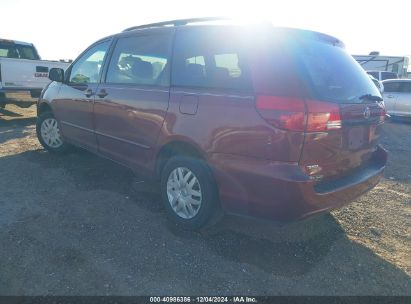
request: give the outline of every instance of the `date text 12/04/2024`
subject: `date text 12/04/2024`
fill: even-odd
[[[223,297],[209,297],[205,296],[193,297],[189,297],[183,296],[185,297],[150,297],[150,303],[258,303],[257,299],[254,297],[243,296]]]

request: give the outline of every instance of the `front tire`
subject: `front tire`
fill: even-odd
[[[218,198],[217,188],[213,177],[210,170],[207,165],[203,160],[182,156],[177,156],[170,159],[166,164],[161,175],[161,194],[163,203],[168,216],[171,220],[184,228],[192,229],[196,230],[204,227],[209,224],[214,223],[222,214]]]
[[[38,139],[44,148],[50,152],[60,154],[66,152],[69,146],[64,140],[61,134],[59,122],[57,120],[54,116],[52,112],[46,112],[39,115],[37,119],[36,127],[36,131]]]

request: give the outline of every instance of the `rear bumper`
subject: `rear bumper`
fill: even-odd
[[[358,170],[342,178],[329,182],[317,182],[309,178],[296,163],[282,163],[221,154],[212,154],[209,160],[218,184],[221,201],[226,212],[267,219],[284,221],[301,219],[319,213],[325,212],[343,205],[352,201],[375,186],[381,180],[387,159],[387,152],[379,146],[372,158],[369,166]]]

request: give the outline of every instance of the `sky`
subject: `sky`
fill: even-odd
[[[246,19],[270,21],[274,25],[300,28],[319,31],[336,37],[343,41],[351,54],[365,55],[373,51],[379,51],[381,55],[402,56],[411,54],[411,14],[411,1],[393,0],[387,2],[364,0],[351,1],[347,0],[334,1],[314,0],[292,0],[273,1],[259,0],[155,0],[144,1],[118,0],[112,1],[80,0],[0,0],[0,38],[25,41],[33,43],[43,59],[57,60],[62,59],[74,59],[87,47],[98,39],[121,31],[131,26],[174,19],[199,17],[224,16]]]

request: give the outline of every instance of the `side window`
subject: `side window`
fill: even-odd
[[[168,60],[171,49],[171,36],[167,35],[153,35],[151,36],[139,36],[120,38],[117,43],[110,62],[106,78],[106,83],[121,84],[152,85],[169,86]]]
[[[411,82],[402,82],[401,85],[401,92],[407,93],[411,93]]]
[[[96,45],[87,51],[73,66],[70,73],[69,80],[70,83],[81,84],[98,83],[99,81],[101,70],[104,60],[106,54],[110,44],[110,41],[106,41]]]
[[[380,74],[382,74],[381,76],[382,80],[390,79],[394,79],[398,78],[397,74],[395,73],[387,72],[383,72]]]
[[[251,91],[251,82],[246,62],[245,47],[243,42],[236,36],[230,35],[229,31],[223,33],[210,31],[198,30],[182,30],[176,34],[172,73],[172,84],[176,86],[196,87],[239,90],[244,91]]]
[[[17,49],[15,46],[15,44],[10,43],[6,43],[4,44],[0,44],[0,57],[13,58],[19,58],[18,54]]]
[[[38,59],[38,55],[36,53],[34,48],[30,46],[22,46],[18,48],[19,53],[20,57],[20,58],[25,59],[36,60]]]
[[[385,82],[384,85],[384,91],[387,92],[399,92],[400,90],[400,83],[398,82]]]
[[[197,56],[193,57],[186,59],[186,64],[199,64],[205,67],[205,61],[204,56]]]
[[[232,53],[228,54],[215,54],[214,59],[216,64],[216,68],[224,69],[228,71],[231,78],[237,78],[241,77],[241,69],[239,66],[239,58],[237,53]]]
[[[9,52],[9,48],[0,44],[0,57],[7,57]]]

